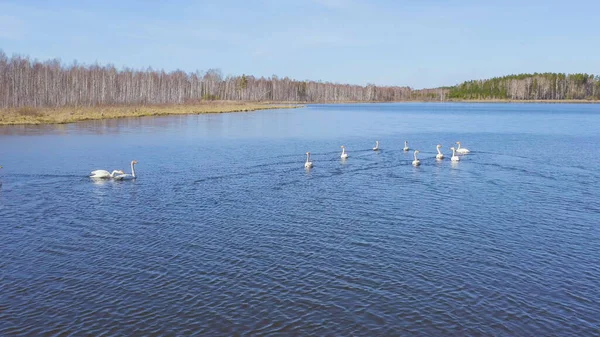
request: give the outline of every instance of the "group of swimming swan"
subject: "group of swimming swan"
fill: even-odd
[[[90,173],[90,178],[99,179],[103,179],[126,180],[130,180],[136,178],[134,167],[138,162],[134,159],[131,163],[131,174],[126,174],[121,170],[113,170],[111,173],[106,170],[95,170]]]
[[[114,170],[110,172],[106,170],[95,170],[90,173],[90,178],[99,179],[129,180],[136,178],[135,171],[135,166],[138,162],[134,159],[131,163],[131,174],[126,174],[121,170]],[[460,141],[455,143],[458,144],[458,148],[451,147],[452,153],[451,161],[459,161],[460,159],[455,153],[466,154],[470,152],[467,148],[462,148]],[[304,165],[305,168],[313,168],[313,163],[310,157],[310,152],[306,152],[306,161]],[[436,147],[437,152],[436,159],[441,161],[444,157],[440,150],[442,146],[438,144]],[[412,163],[415,166],[420,165],[420,160],[416,157],[420,150],[414,150],[414,159]],[[340,158],[344,160],[348,158],[349,156],[343,145],[341,147],[342,151]],[[403,151],[409,151],[408,142],[405,140]],[[373,151],[379,151],[379,141],[376,141],[375,147],[373,147]]]
[[[457,148],[451,147],[452,153],[451,161],[456,162],[461,159],[455,154],[467,154],[471,151],[466,148],[461,147],[461,143],[457,141],[456,144],[458,145]],[[304,167],[307,168],[313,168],[313,163],[310,158],[310,152],[306,152],[306,161]],[[437,152],[436,159],[439,160],[444,160],[444,155],[440,150],[442,146],[439,143],[436,147]],[[417,154],[421,152],[418,150],[414,150],[414,159],[412,162],[412,166],[419,166],[421,161],[417,158]],[[341,145],[342,151],[340,158],[344,160],[348,158],[348,154],[345,150],[345,146]],[[405,140],[403,150],[406,152],[410,150],[408,146],[408,142]],[[376,141],[376,144],[372,151],[379,151],[379,141]]]

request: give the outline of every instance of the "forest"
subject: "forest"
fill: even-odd
[[[237,76],[223,76],[220,70],[212,69],[205,72],[198,71],[190,73],[179,71],[167,72],[149,68],[145,70],[117,69],[111,65],[82,65],[75,63],[66,66],[58,60],[51,60],[42,62],[17,55],[9,58],[0,50],[0,108],[85,106],[183,104],[209,100],[293,102],[386,102],[410,100],[413,92],[409,87],[400,87],[392,86],[384,87],[372,85],[363,86],[314,81],[300,81],[274,76],[268,78],[245,75]]]
[[[483,80],[478,80],[468,81],[450,88],[448,95],[450,99],[470,100],[475,99],[479,100],[494,99],[527,100],[600,100],[600,76],[596,76],[589,74],[539,73],[525,74],[512,75]]]
[[[111,65],[82,65],[75,62],[67,66],[57,59],[45,61],[32,60],[25,56],[15,55],[8,58],[0,49],[0,108],[19,108],[23,107],[42,108],[180,104],[193,104],[204,101],[288,102],[307,103],[426,101],[503,99],[518,100],[541,100],[600,99],[600,77],[586,74],[539,73],[514,75],[482,80],[470,81],[451,87],[415,90],[407,86],[378,86],[371,84],[364,86],[315,81],[302,81],[275,76],[258,78],[250,75],[224,76],[219,69],[192,72],[155,70],[151,68],[140,70],[126,68],[118,69]]]

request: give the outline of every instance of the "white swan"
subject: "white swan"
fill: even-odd
[[[461,159],[457,156],[456,155],[456,151],[454,147],[451,147],[452,153],[451,161],[458,161]]]
[[[412,163],[413,166],[418,166],[420,165],[420,161],[421,160],[417,159],[417,154],[421,151],[415,150],[414,153],[414,161]]]
[[[348,158],[348,154],[345,152],[345,148],[343,145],[341,146],[342,150],[341,159],[345,159]]]
[[[461,143],[458,141],[455,143],[459,145],[458,146],[456,150],[457,153],[462,154],[466,154],[470,152],[467,148],[461,148]]]
[[[376,141],[376,145],[373,149],[373,151],[378,151],[379,149],[379,141]]]
[[[408,142],[406,141],[404,142],[404,146],[403,150],[405,151],[409,151]]]
[[[306,153],[307,157],[306,161],[304,165],[305,168],[312,168],[313,166],[312,160],[311,162],[310,159],[310,152],[308,152]]]
[[[96,178],[101,179],[114,178],[116,173],[117,174],[124,174],[124,171],[120,170],[114,170],[111,172],[109,172],[105,170],[95,170],[90,173],[90,178]]]
[[[442,154],[440,150],[441,146],[439,143],[436,147],[438,154],[436,155],[436,159],[441,160],[444,158],[444,155]]]
[[[113,178],[116,180],[128,180],[135,179],[136,177],[134,169],[134,165],[138,163],[135,159],[131,163],[131,169],[132,173],[130,174],[124,174],[118,175]]]

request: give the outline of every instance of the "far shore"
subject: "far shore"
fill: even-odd
[[[531,103],[554,104],[600,104],[600,100],[516,100],[506,99],[472,100],[446,99],[448,100],[405,100],[401,101],[381,102],[361,102],[357,101],[331,102],[322,102],[302,103],[305,104],[342,104],[377,103]]]
[[[416,99],[412,100],[390,101],[332,101],[310,102],[294,102],[292,101],[279,103],[292,104],[300,104],[304,105],[311,104],[369,104],[392,103],[530,103],[553,104],[600,104],[600,100],[574,100],[576,99],[568,100],[525,100],[503,99],[484,99],[462,100],[458,99],[432,100],[423,100]]]
[[[0,125],[22,125],[61,124],[72,123],[81,121],[136,117],[194,114],[217,113],[244,112],[272,109],[282,109],[303,107],[307,104],[349,104],[406,103],[521,103],[554,104],[600,104],[600,100],[523,100],[501,99],[487,99],[467,100],[450,99],[446,100],[408,100],[388,102],[368,102],[348,101],[326,102],[258,102],[228,101],[207,101],[193,104],[167,105],[135,105],[91,107],[33,108],[26,107],[22,108],[0,109]]]
[[[533,103],[554,104],[558,103],[562,104],[566,103],[571,104],[596,104],[600,103],[600,100],[571,99],[567,100],[527,100],[505,99],[477,99],[467,100],[449,99],[444,102],[471,103]]]
[[[172,105],[141,105],[90,107],[33,108],[0,109],[0,125],[27,125],[72,123],[82,121],[120,118],[152,116],[216,113],[245,112],[270,109],[299,108],[303,105],[291,103],[274,103],[265,102],[259,103],[219,101],[210,101],[192,104]]]

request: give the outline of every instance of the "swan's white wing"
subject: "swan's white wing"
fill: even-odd
[[[106,174],[111,174],[108,171],[104,170],[95,170],[90,173],[91,175]]]
[[[110,177],[110,173],[108,171],[104,170],[94,170],[96,171],[92,171],[90,177],[97,178],[103,178]]]

